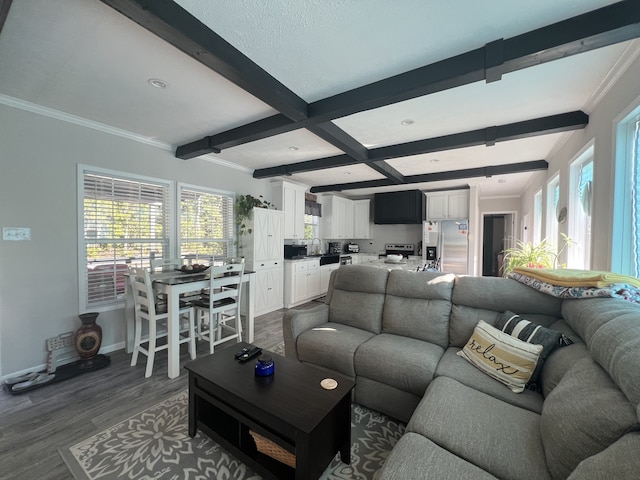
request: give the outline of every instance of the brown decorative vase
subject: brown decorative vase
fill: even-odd
[[[75,345],[79,356],[81,360],[80,364],[80,368],[90,368],[94,366],[96,357],[100,348],[102,340],[102,328],[95,322],[100,312],[87,312],[78,316],[82,322],[82,326],[77,330],[75,338]]]

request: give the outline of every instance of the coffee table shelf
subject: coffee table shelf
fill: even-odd
[[[285,479],[308,480],[319,477],[338,451],[344,463],[350,463],[351,393],[355,383],[342,375],[331,375],[338,383],[338,388],[329,391],[321,388],[320,381],[327,376],[327,372],[269,352],[276,365],[276,373],[271,377],[255,377],[254,362],[239,364],[232,354],[247,344],[236,344],[231,347],[189,363],[186,367],[189,371],[189,435],[194,436],[197,430],[204,432],[248,466],[267,479]],[[250,430],[262,435],[296,456],[296,469],[258,451]]]

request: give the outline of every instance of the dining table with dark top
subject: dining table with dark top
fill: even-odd
[[[167,307],[168,317],[167,322],[168,378],[178,377],[180,373],[179,358],[179,315],[180,295],[192,292],[198,292],[204,288],[209,288],[210,278],[207,271],[195,274],[174,270],[152,273],[150,276],[156,290],[165,294],[167,298]],[[245,270],[242,281],[243,285],[241,314],[246,318],[246,341],[254,342],[254,312],[255,290],[255,272]],[[133,351],[134,322],[133,302],[131,296],[130,287],[128,284],[125,311],[126,328],[125,333],[126,350],[128,354]]]

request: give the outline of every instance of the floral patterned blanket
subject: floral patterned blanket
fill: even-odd
[[[508,277],[546,294],[560,298],[585,298],[604,297],[619,298],[636,303],[640,303],[640,288],[624,283],[614,283],[604,287],[571,287],[555,285],[537,279],[530,276],[514,272],[510,272]]]

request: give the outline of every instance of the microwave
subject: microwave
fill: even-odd
[[[284,258],[289,259],[298,258],[303,257],[307,255],[307,245],[292,245],[284,244]]]

